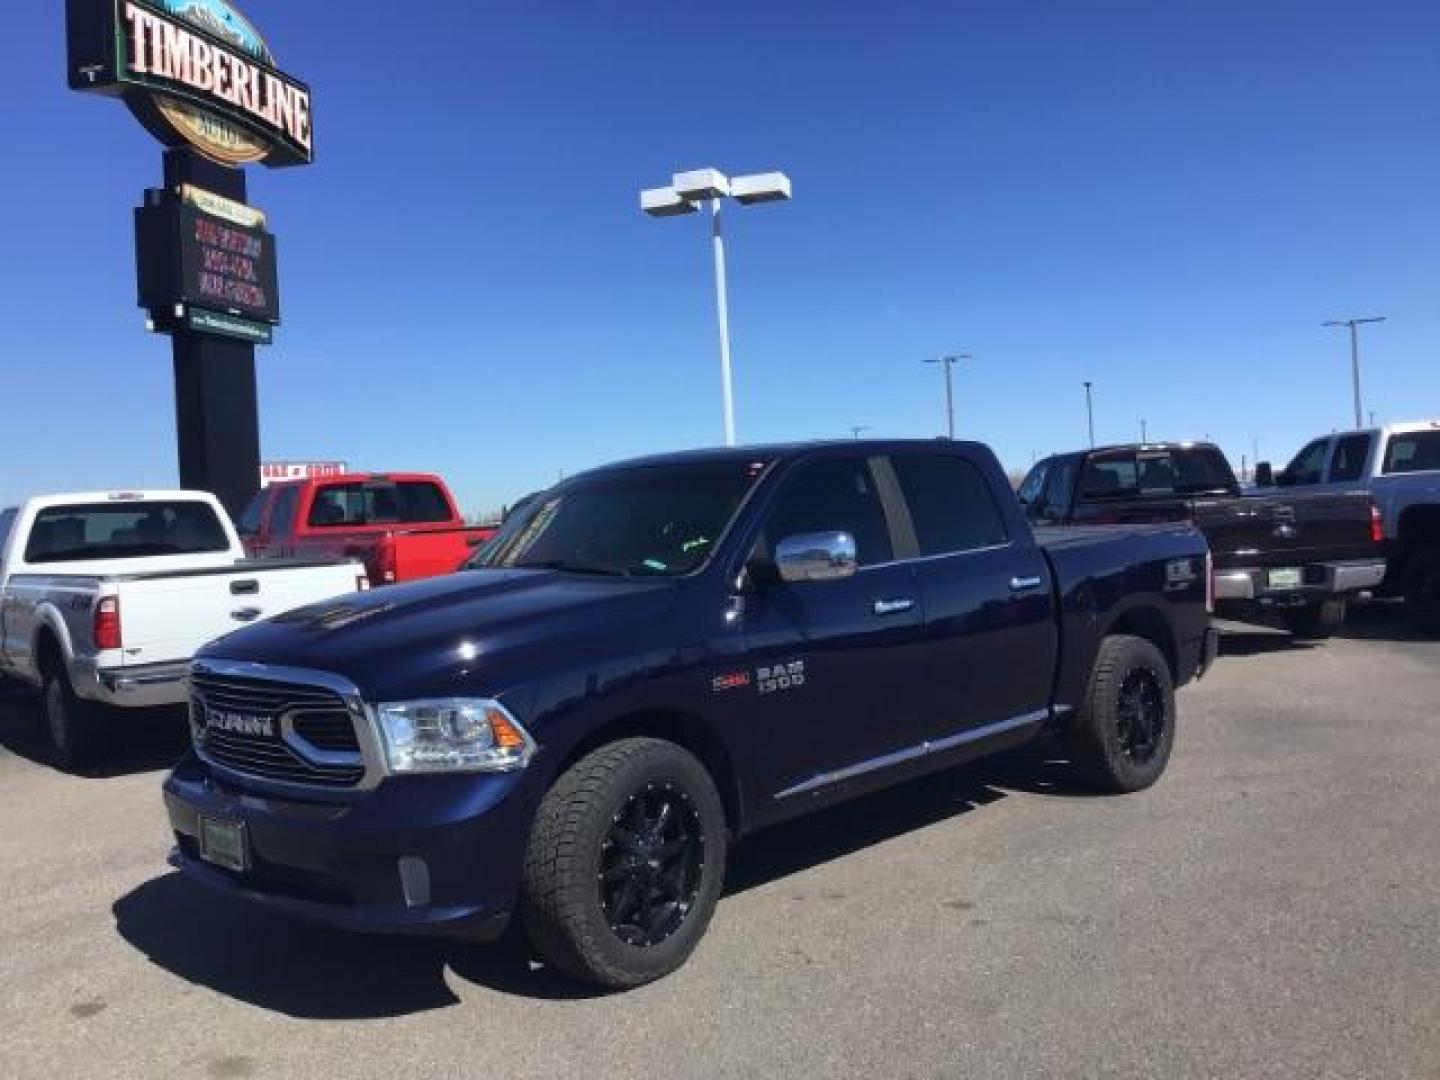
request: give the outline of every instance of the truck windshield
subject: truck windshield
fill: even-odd
[[[212,507],[202,502],[150,501],[52,506],[38,512],[31,528],[25,554],[26,563],[37,564],[100,560],[158,555],[178,555],[225,552],[231,548],[226,532]]]
[[[708,557],[767,463],[732,460],[678,465],[643,466],[598,472],[577,478],[535,498],[506,522],[499,534],[471,559],[469,568],[541,568],[608,576],[680,576],[698,569]]]

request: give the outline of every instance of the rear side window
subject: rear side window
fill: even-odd
[[[1139,493],[1138,468],[1135,455],[1128,453],[1094,456],[1088,461],[1082,475],[1080,495],[1085,500],[1131,497]]]
[[[859,565],[864,566],[887,562],[894,558],[886,515],[877,493],[868,461],[864,457],[822,461],[803,466],[784,491],[766,522],[764,540],[771,547],[787,538],[808,533],[846,531],[856,540]]]
[[[405,481],[398,483],[357,483],[329,485],[320,488],[315,495],[308,520],[310,526],[319,528],[402,523],[445,523],[452,519],[449,503],[437,484],[427,481]]]
[[[1078,467],[1077,460],[1072,457],[1057,459],[1051,464],[1044,488],[1041,503],[1037,506],[1036,517],[1061,520],[1069,513]]]
[[[1003,544],[1008,538],[1002,517],[983,475],[970,462],[958,457],[926,454],[895,456],[893,465],[910,512],[922,556],[944,555]]]
[[[1385,455],[1384,472],[1389,473],[1401,473],[1440,470],[1440,430],[1392,436]]]
[[[1018,501],[1027,508],[1038,502],[1043,488],[1048,469],[1049,462],[1044,462],[1034,467],[1026,477],[1017,491]]]
[[[1331,482],[1356,481],[1362,476],[1371,447],[1371,436],[1367,434],[1358,434],[1341,437],[1337,440],[1332,458],[1329,477]]]
[[[214,508],[202,502],[143,502],[125,502],[56,506],[39,511],[32,526],[24,557],[29,564],[40,564],[150,556],[198,554],[229,551],[229,541]]]

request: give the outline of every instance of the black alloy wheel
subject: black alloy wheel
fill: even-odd
[[[615,815],[601,847],[600,900],[607,923],[619,939],[632,947],[651,948],[673,935],[694,908],[704,870],[705,830],[687,795],[668,782],[660,785],[648,784],[645,789],[632,794],[620,812]]]
[[[1136,668],[1128,672],[1121,686],[1117,708],[1118,734],[1122,751],[1131,760],[1143,766],[1152,761],[1162,741],[1168,720],[1164,692],[1155,673],[1148,668]]]

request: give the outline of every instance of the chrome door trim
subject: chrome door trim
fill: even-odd
[[[936,753],[943,753],[966,745],[1030,726],[1036,726],[1050,719],[1052,713],[1049,708],[1030,712],[875,757],[829,772],[820,774],[775,794],[774,799],[778,801],[798,795],[817,791],[835,784]]]

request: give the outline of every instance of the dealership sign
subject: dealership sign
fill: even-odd
[[[275,482],[288,480],[329,478],[344,475],[349,472],[349,465],[344,461],[276,462],[262,462],[260,472],[261,486],[266,487]]]
[[[220,164],[231,166],[259,163],[275,166],[307,164],[314,160],[310,88],[280,71],[262,36],[228,0],[67,0],[70,84],[74,89],[120,96],[152,134],[169,146],[189,145]]]

